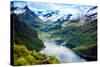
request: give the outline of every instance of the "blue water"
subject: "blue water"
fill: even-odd
[[[82,58],[75,53],[70,49],[63,46],[57,45],[56,46],[56,42],[53,40],[47,39],[44,41],[44,45],[47,47],[42,51],[40,52],[42,53],[46,52],[44,53],[48,56],[52,56],[52,55],[57,57],[60,62],[60,63],[71,62],[82,62],[86,61],[86,60]]]
[[[64,40],[55,40],[56,44],[60,45],[60,44],[64,43]]]

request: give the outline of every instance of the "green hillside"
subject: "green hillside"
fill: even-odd
[[[33,65],[40,64],[55,64],[59,63],[58,59],[54,56],[47,56],[44,54],[39,53],[34,50],[30,51],[23,45],[15,44],[14,45],[13,49],[14,47],[14,65],[13,63],[14,66],[27,65],[31,65],[35,64]]]
[[[63,45],[67,47],[68,47],[81,56],[87,59],[88,60],[97,60],[97,36],[96,38],[97,34],[97,20],[95,20],[89,23],[87,22],[88,23],[84,23],[84,25],[82,25],[78,22],[74,23],[69,23],[63,24],[61,28],[59,28],[59,31],[55,30],[52,32],[52,35],[55,35],[51,38],[55,39],[59,39],[59,38],[65,41],[67,43]]]
[[[30,50],[34,50],[39,51],[45,47],[43,44],[43,43],[38,37],[37,32],[29,27],[26,23],[26,22],[18,18],[16,15],[12,14],[11,17],[13,25],[13,41],[17,44],[23,44]]]

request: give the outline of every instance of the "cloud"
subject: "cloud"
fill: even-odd
[[[71,4],[66,4],[52,3],[39,2],[35,2],[27,1],[29,2],[23,1],[16,1],[14,4],[14,6],[21,7],[25,7],[23,6],[28,5],[29,9],[31,9],[31,10],[36,12],[37,11],[42,11],[51,10],[55,11],[53,10],[57,10],[61,13],[59,14],[70,14],[77,15],[81,15],[85,13],[86,13],[86,11],[92,7],[94,6],[88,6],[84,5],[86,6],[81,5]]]

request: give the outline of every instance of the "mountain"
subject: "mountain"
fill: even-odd
[[[67,42],[71,44],[70,42],[72,41],[74,45],[76,43],[77,44],[75,48],[72,49],[74,50],[83,57],[90,61],[90,60],[94,60],[94,61],[97,60],[97,20],[92,21],[91,23],[88,23],[83,25],[80,30],[83,30],[76,37],[74,37],[74,39],[71,40],[69,40],[69,42]],[[78,40],[78,43],[74,41],[77,41]],[[73,41],[73,40],[75,40]],[[78,39],[79,39],[79,40]]]
[[[71,14],[67,14],[69,15],[64,15],[64,16],[60,18],[56,21],[53,23],[59,23],[60,25],[64,22],[69,21],[71,16],[73,15]]]
[[[87,12],[86,17],[88,18],[85,20],[90,22],[97,19],[97,6],[90,8]]]
[[[97,13],[92,11],[96,10],[94,9],[90,11],[85,14],[86,15],[81,16],[81,18],[79,18],[78,22],[68,22],[70,23],[66,22],[65,22],[61,24],[63,25],[57,24],[61,26],[56,26],[52,27],[52,31],[50,32],[48,32],[52,35],[52,39],[56,40],[56,41],[58,44],[59,46],[59,42],[64,44],[62,45],[65,46],[71,49],[82,57],[86,59],[88,61],[92,61],[90,60],[94,61],[97,60]],[[89,19],[90,18],[92,19]]]
[[[41,29],[41,26],[44,21],[39,18],[35,13],[36,12],[31,11],[28,7],[27,5],[23,8],[19,8],[12,11],[12,13],[16,14],[19,18],[25,21],[26,21],[27,24],[32,28],[38,31]],[[16,13],[18,12],[23,12],[21,13]]]
[[[91,8],[86,12],[89,12],[93,10],[97,9],[97,6],[95,6]]]
[[[48,12],[42,16],[48,18],[52,16],[53,13],[54,15],[54,12]]]
[[[43,35],[41,35],[41,37],[46,35],[44,33],[49,33],[51,38],[52,39],[56,41],[57,43],[57,44],[61,45],[63,42],[63,46],[70,48],[72,50],[78,54],[82,57],[89,61],[92,60],[97,60],[97,36],[96,38],[97,34],[97,15],[96,8],[98,7],[95,7],[91,8],[85,11],[88,11],[84,14],[82,15],[78,15],[77,18],[75,13],[75,15],[73,14],[62,15],[58,13],[56,13],[53,11],[39,11],[35,12],[30,10],[28,6],[27,5],[23,8],[13,7],[15,8],[13,8],[11,13],[16,15],[15,18],[16,21],[16,16],[18,17],[17,21],[14,22],[21,22],[17,24],[16,23],[17,27],[19,26],[19,28],[15,28],[17,29],[16,32],[17,38],[15,39],[19,40],[16,42],[21,41],[23,43],[27,43],[26,47],[28,47],[28,49],[34,49],[38,51],[42,48],[43,48],[43,47],[42,43],[39,50],[39,48],[37,49],[38,46],[39,46],[40,40],[39,41],[37,36],[38,35],[36,35],[30,31],[26,29],[28,25],[28,27],[32,29],[30,30],[36,30],[38,32],[39,35],[42,31],[43,33]],[[19,35],[24,35],[23,37],[19,37]],[[27,45],[30,45],[30,42],[32,45],[32,47]],[[23,31],[26,34],[22,34]],[[25,27],[26,30],[22,29]],[[22,41],[24,38],[24,42]],[[29,31],[30,33],[26,32]],[[31,41],[36,41],[34,42]],[[24,37],[25,35],[25,39]],[[36,38],[34,37],[36,36]],[[35,44],[39,44],[37,45]]]
[[[15,14],[11,14],[11,17],[13,25],[13,42],[15,42],[17,44],[22,44],[26,46],[29,50],[34,50],[39,51],[45,47],[43,44],[43,42],[39,39],[36,31],[28,25],[27,26],[27,22],[21,19]]]
[[[75,23],[80,21],[80,18],[78,17],[74,17],[76,18],[70,18],[69,22],[71,23]]]

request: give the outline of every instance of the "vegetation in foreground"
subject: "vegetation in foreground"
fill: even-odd
[[[40,54],[42,53],[37,52],[34,50],[30,51],[23,45],[15,44],[14,42],[14,64],[15,66],[26,65],[40,64],[58,64],[59,63],[58,59],[54,56],[47,56],[44,54]]]

